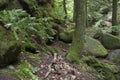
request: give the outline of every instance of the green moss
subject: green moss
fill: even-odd
[[[90,67],[91,71],[92,72],[96,74],[97,74],[97,75],[100,79],[101,80],[116,80],[115,74],[119,72],[119,68],[116,66],[112,64],[102,62],[97,59],[98,58],[92,57],[84,57],[82,60],[86,63],[88,63],[86,64]]]
[[[60,33],[60,40],[65,41],[63,42],[71,43],[72,41],[72,33],[74,32],[62,32],[64,33]]]
[[[68,53],[67,57],[66,57],[68,61],[75,63],[80,64],[80,60],[78,55],[75,54],[77,53],[75,53],[71,51],[71,52]]]
[[[98,41],[90,37],[86,36],[85,39],[86,43],[85,44],[85,50],[86,50],[88,55],[98,56],[96,57],[100,56],[98,57],[103,57],[107,55],[109,53],[107,51],[102,44]]]
[[[103,38],[102,39],[104,45],[105,43],[105,47],[110,48],[115,48],[120,47],[120,39],[116,37],[109,34],[103,34]]]
[[[100,41],[106,48],[113,49],[120,48],[120,38],[107,33],[97,33],[97,36]]]

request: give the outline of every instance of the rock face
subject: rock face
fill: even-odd
[[[21,48],[19,44],[19,43],[20,42],[15,39],[13,34],[11,30],[7,30],[4,28],[0,26],[0,67],[3,67],[18,60],[18,57],[21,51]]]
[[[116,49],[120,48],[120,38],[107,33],[99,33],[95,35],[95,37],[96,35],[99,41],[100,39],[100,41],[104,46],[105,47],[109,49]]]
[[[107,51],[102,44],[98,41],[90,37],[86,36],[85,39],[86,43],[85,44],[85,49],[86,53],[97,57],[103,57],[107,55],[109,53]]]
[[[109,53],[108,58],[109,60],[115,63],[118,63],[120,66],[120,49],[116,49],[118,50],[113,50],[113,51]]]

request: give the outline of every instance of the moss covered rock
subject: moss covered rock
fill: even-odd
[[[109,60],[115,63],[118,63],[120,66],[119,62],[120,64],[120,49],[116,49],[118,50],[111,51],[108,56]]]
[[[105,62],[107,63],[101,61],[94,57],[84,57],[83,60],[88,66],[89,68],[88,67],[89,71],[90,71],[95,74],[99,77],[99,80],[119,80],[118,77],[119,79],[118,75],[115,74],[119,74],[119,67],[116,66],[110,63]]]
[[[61,34],[60,32],[59,38],[62,42],[63,41],[67,43],[71,43],[72,41],[72,36],[73,32],[62,32]]]
[[[104,46],[105,47],[109,49],[113,49],[120,48],[120,38],[107,33],[97,33],[95,36],[99,39],[97,40],[101,40],[100,41]]]
[[[6,30],[4,27],[0,26],[0,67],[1,67],[5,66],[9,64],[17,61],[20,53],[21,52],[21,48],[19,43],[20,42],[16,40],[11,30]]]
[[[96,57],[100,56],[98,57],[103,57],[107,55],[109,53],[107,51],[102,44],[98,41],[90,37],[86,36],[85,38],[86,44],[85,42],[85,47],[86,53],[88,53],[94,56],[98,56]]]

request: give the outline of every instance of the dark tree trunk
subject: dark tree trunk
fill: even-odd
[[[63,6],[65,14],[64,20],[65,19],[67,19],[67,11],[66,4],[66,0],[63,0]]]
[[[115,25],[117,25],[117,4],[118,0],[113,0],[112,5],[112,10],[113,8],[112,13],[112,23],[113,27]]]
[[[73,13],[73,19],[74,23],[76,19],[76,11],[75,13],[76,9],[76,0],[74,0],[74,4]]]

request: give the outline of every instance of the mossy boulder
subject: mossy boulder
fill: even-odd
[[[88,66],[88,68],[87,69],[91,72],[98,76],[99,78],[99,80],[120,80],[118,79],[119,77],[118,78],[119,71],[119,67],[118,67],[113,64],[108,62],[109,63],[105,62],[107,63],[101,61],[98,59],[94,57],[88,56],[90,57],[85,57],[82,59]]]
[[[102,33],[98,33],[95,35],[95,39],[96,37],[103,45],[105,47],[109,49],[119,49],[120,47],[120,38],[107,33],[104,33],[100,32]]]
[[[86,53],[97,57],[103,57],[107,55],[108,53],[106,49],[104,47],[99,41],[94,39],[91,37],[85,36],[85,49]]]
[[[59,38],[60,40],[66,42],[67,43],[71,43],[72,41],[72,36],[73,32],[72,31],[70,32],[66,32],[68,31],[60,33]]]
[[[120,49],[116,49],[118,50],[114,50],[109,53],[108,58],[109,60],[115,63],[118,63],[120,66]]]
[[[21,47],[19,41],[16,40],[14,36],[12,31],[10,30],[5,29],[4,27],[0,26],[0,67],[3,67],[12,63],[16,62],[18,60],[20,52],[21,52]]]

